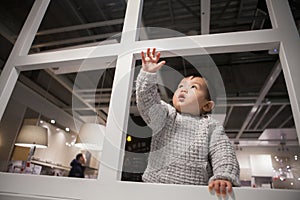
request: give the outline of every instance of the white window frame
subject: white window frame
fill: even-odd
[[[141,20],[143,0],[128,0],[123,29],[123,35],[119,44],[113,44],[100,47],[88,47],[77,49],[62,50],[58,52],[50,52],[28,55],[29,50],[47,8],[50,0],[36,0],[2,72],[0,79],[0,119],[2,117],[21,71],[48,68],[52,66],[63,68],[69,63],[76,64],[89,57],[89,54],[97,48],[98,53],[95,58],[118,56],[113,84],[110,106],[109,110],[114,107],[118,107],[118,115],[113,116],[113,112],[109,112],[106,129],[106,138],[104,145],[101,162],[109,165],[101,165],[98,179],[94,180],[80,179],[73,179],[65,177],[54,177],[0,173],[0,199],[7,199],[55,199],[142,199],[146,200],[159,199],[218,199],[215,195],[209,193],[206,186],[190,186],[159,184],[124,182],[120,181],[121,177],[123,154],[120,149],[124,148],[125,140],[125,135],[120,133],[119,127],[126,131],[129,111],[129,100],[131,95],[133,74],[124,79],[124,75],[132,72],[132,67],[134,67],[135,59],[139,59],[139,50],[158,46],[162,51],[163,58],[168,55],[168,50],[179,55],[196,55],[198,50],[187,45],[191,39],[196,42],[209,53],[221,53],[264,50],[280,47],[279,56],[289,95],[298,138],[300,138],[300,109],[299,105],[300,97],[300,58],[299,54],[300,48],[299,35],[287,0],[266,0],[273,28],[272,29],[218,34],[190,36],[142,41],[137,41],[138,35],[137,31]],[[275,200],[288,199],[299,199],[300,191],[276,190],[251,190],[243,188],[234,188],[234,195],[229,198],[246,200],[261,199],[271,199]],[[122,97],[126,101],[118,101],[118,94],[121,90],[126,95]],[[122,78],[122,86],[119,84]]]

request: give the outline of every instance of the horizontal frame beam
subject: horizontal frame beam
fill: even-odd
[[[50,199],[64,199],[77,200],[82,199],[89,200],[98,199],[100,194],[103,197],[109,197],[109,199],[124,199],[124,197],[129,197],[133,200],[140,200],[142,196],[144,200],[163,200],[167,197],[174,200],[183,200],[181,199],[197,200],[201,197],[206,200],[213,200],[217,199],[216,195],[209,192],[207,186],[185,186],[173,184],[158,184],[146,183],[126,182],[104,183],[83,179],[63,177],[59,177],[27,175],[21,175],[0,173],[0,180],[9,180],[9,182],[0,181],[0,197],[7,196],[16,197],[21,194],[23,195],[19,198],[28,196],[35,200]],[[300,195],[300,190],[264,189],[254,189],[234,187],[232,195],[228,197],[228,200],[234,199],[241,200],[265,199],[280,200],[285,199],[294,200],[298,200]],[[66,187],[66,185],[70,185],[72,181],[72,187]],[[49,185],[51,185],[51,190],[49,190]],[[74,188],[82,188],[80,189],[74,190]],[[27,183],[30,178],[30,184]]]
[[[141,50],[152,47],[156,47],[161,51],[162,55],[161,57],[166,57],[183,56],[205,54],[220,53],[241,52],[245,51],[268,50],[278,47],[280,39],[279,32],[275,30],[261,30],[259,31],[251,31],[208,35],[186,36],[182,37],[158,39],[154,40],[136,41],[131,44],[132,53],[135,54],[136,58],[140,58],[139,54]],[[70,49],[53,52],[38,53],[19,57],[16,61],[16,65],[20,71],[21,70],[45,69],[51,67],[63,67],[73,65],[80,65],[85,59],[98,58],[102,57],[107,58],[114,58],[118,55],[123,55],[128,53],[128,49],[123,47],[119,44],[110,44],[102,46],[100,41],[99,46],[88,47],[76,49]]]

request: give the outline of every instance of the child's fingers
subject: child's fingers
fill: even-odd
[[[216,193],[217,196],[220,196],[220,182],[219,181],[215,181],[214,185],[214,189]]]
[[[156,48],[153,48],[152,53],[153,58],[155,58],[156,54],[155,56]]]
[[[143,51],[141,52],[142,62],[143,63],[145,63],[145,55]]]
[[[147,55],[150,59],[151,57],[150,52],[150,48],[148,48],[147,51]]]
[[[231,193],[232,191],[232,183],[228,181],[227,182],[227,187],[228,193]]]
[[[209,191],[212,191],[214,187],[214,182],[210,182],[212,183],[209,183],[208,187]]]
[[[167,62],[164,61],[162,61],[158,63],[156,69],[158,70]]]
[[[226,182],[222,181],[220,183],[220,192],[223,197],[225,197],[227,195],[226,188],[227,185]]]
[[[161,55],[159,51],[156,56],[155,60],[156,64],[160,58],[160,54]]]

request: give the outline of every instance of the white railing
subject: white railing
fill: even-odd
[[[34,200],[39,199],[82,199],[86,200],[101,199],[106,199],[115,200],[119,199],[138,200],[163,200],[167,199],[178,200],[197,200],[201,199],[206,200],[215,200],[219,198],[214,194],[211,194],[206,186],[188,186],[178,185],[156,184],[143,183],[125,182],[116,182],[106,183],[95,180],[61,177],[52,177],[29,175],[0,174],[1,181],[0,184],[0,200],[12,199],[14,200],[23,197],[27,197]],[[294,190],[265,189],[255,188],[234,188],[232,194],[226,198],[228,199],[239,200],[290,200],[298,200],[300,195],[300,190]]]

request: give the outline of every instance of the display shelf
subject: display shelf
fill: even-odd
[[[40,166],[45,166],[58,169],[65,170],[69,171],[70,169],[70,167],[62,166],[58,165],[45,162],[41,161],[33,160],[29,162],[33,163],[31,164],[42,165]]]

